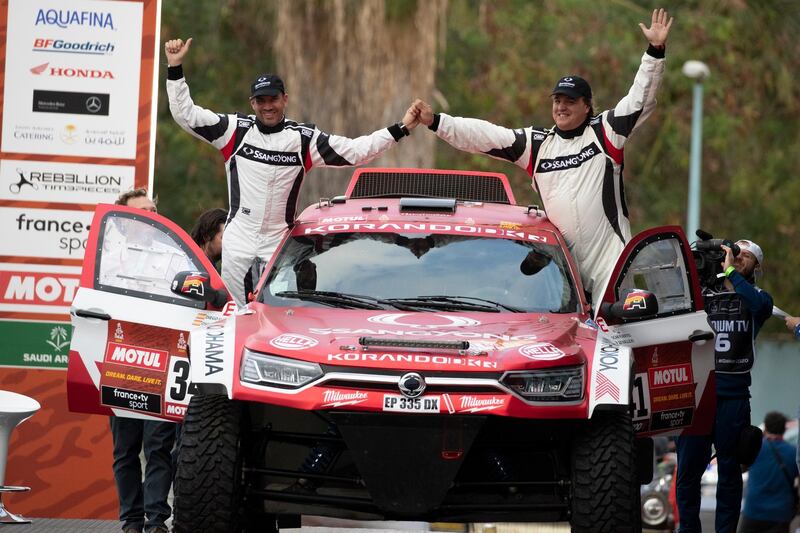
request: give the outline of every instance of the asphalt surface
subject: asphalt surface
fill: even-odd
[[[341,520],[312,517],[303,517],[303,528],[281,530],[286,532],[319,533],[342,533],[346,531],[356,531],[360,533],[386,533],[416,531],[429,531],[433,528],[428,524],[417,522],[386,522],[364,523]],[[13,530],[22,533],[120,533],[119,522],[108,520],[77,520],[42,518],[31,518],[32,524],[23,524],[6,527],[9,532]],[[472,533],[509,533],[514,532],[537,533],[556,533],[569,532],[569,526],[565,523],[557,524],[475,524],[468,530]],[[714,511],[704,511],[700,513],[704,531],[714,531]],[[655,533],[660,530],[644,530],[645,533]],[[434,530],[441,531],[445,529],[434,526]]]

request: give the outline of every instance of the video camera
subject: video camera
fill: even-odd
[[[701,286],[706,289],[716,292],[721,292],[724,279],[716,276],[722,272],[722,263],[725,257],[725,251],[720,247],[723,245],[730,247],[735,258],[740,252],[739,246],[729,239],[715,239],[711,234],[700,229],[695,232],[698,240],[693,243],[693,248],[692,252],[698,273]]]

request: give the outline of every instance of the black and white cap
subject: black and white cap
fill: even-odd
[[[256,78],[251,85],[251,98],[264,95],[273,96],[285,93],[284,81],[276,75],[272,74],[263,74]]]
[[[559,79],[550,95],[563,94],[573,98],[583,97],[588,100],[592,100],[592,92],[590,86],[586,80],[578,76],[567,76]]]

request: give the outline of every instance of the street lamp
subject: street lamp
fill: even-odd
[[[690,157],[689,182],[688,212],[687,217],[687,235],[690,241],[693,240],[700,223],[701,162],[703,101],[703,82],[710,74],[709,68],[705,63],[695,60],[689,60],[684,63],[682,70],[683,74],[694,80],[691,142]]]

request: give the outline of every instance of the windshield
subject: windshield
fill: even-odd
[[[569,313],[578,311],[578,300],[565,257],[559,247],[518,240],[429,233],[333,233],[325,235],[292,237],[287,241],[269,274],[259,296],[259,301],[278,306],[336,306],[339,295],[365,297],[372,300],[362,305],[378,308],[403,307],[421,305],[419,298],[436,296],[436,305],[444,305],[440,297],[448,297],[447,306],[452,304],[450,297],[464,300],[463,304],[484,305],[486,301],[497,304],[496,311],[553,312]]]

